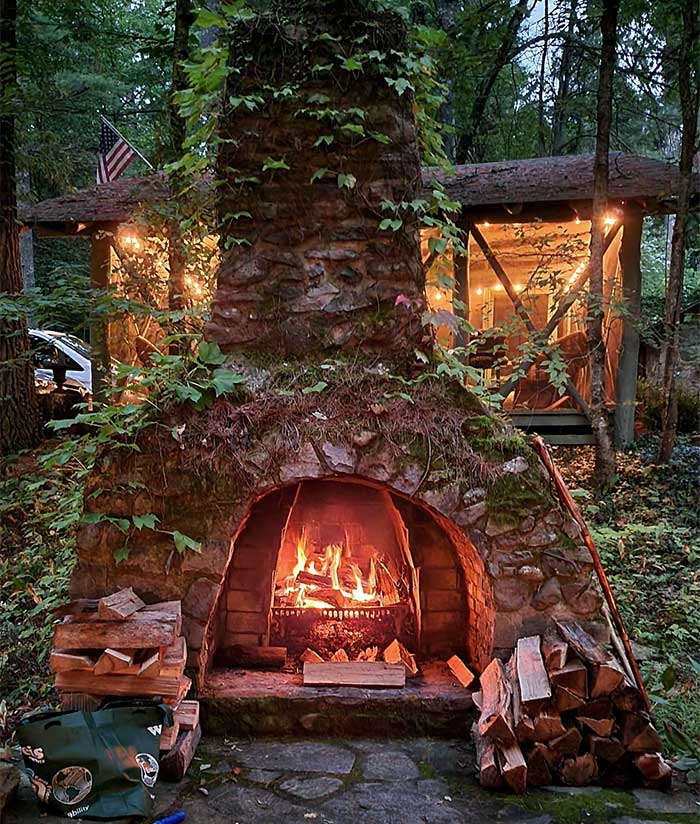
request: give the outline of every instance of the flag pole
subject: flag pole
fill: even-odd
[[[153,165],[128,141],[104,115],[100,114],[101,119],[124,141],[145,164],[152,170],[154,169]]]

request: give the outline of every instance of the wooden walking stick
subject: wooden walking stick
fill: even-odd
[[[642,679],[637,662],[631,647],[630,641],[616,603],[596,545],[587,527],[579,510],[549,452],[546,445],[540,436],[535,436],[532,441],[532,446],[542,461],[550,476],[561,500],[579,526],[585,543],[590,553],[594,567],[615,625],[623,645],[627,659],[627,663],[633,674],[637,686],[645,702],[647,710],[651,710],[651,703]]]

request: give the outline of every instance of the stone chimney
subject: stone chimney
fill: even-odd
[[[398,94],[385,78],[396,76],[392,62],[405,45],[404,24],[394,14],[367,12],[368,2],[297,2],[282,4],[282,12],[259,16],[233,33],[230,76],[221,120],[218,171],[223,253],[207,336],[229,352],[264,352],[293,356],[360,351],[393,359],[405,357],[416,346],[429,344],[419,320],[425,296],[417,225],[410,211],[398,230],[379,231],[380,221],[397,216],[382,207],[382,202],[410,202],[420,194],[420,164],[411,90]],[[384,68],[377,67],[376,52],[386,56]],[[362,56],[375,51],[374,61]],[[355,58],[364,69],[353,69]]]

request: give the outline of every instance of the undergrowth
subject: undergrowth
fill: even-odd
[[[580,505],[595,540],[630,637],[637,642],[641,668],[654,703],[654,711],[670,750],[686,757],[686,763],[697,771],[700,766],[700,699],[700,446],[682,440],[675,450],[673,459],[668,466],[657,466],[651,462],[655,453],[653,438],[638,444],[635,450],[618,457],[618,479],[613,489],[604,494],[594,493],[591,482],[593,449],[560,450],[558,463]]]

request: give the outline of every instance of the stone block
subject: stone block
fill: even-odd
[[[185,596],[182,600],[182,610],[184,615],[188,615],[202,621],[206,622],[212,610],[219,588],[219,584],[208,579],[199,578],[190,585]]]
[[[357,460],[357,455],[355,450],[341,445],[335,445],[327,442],[322,445],[321,450],[328,466],[333,472],[342,473],[354,473]]]
[[[182,633],[186,640],[188,649],[193,650],[197,650],[201,649],[204,639],[206,628],[204,624],[191,617],[183,616],[182,627]]]
[[[445,515],[450,516],[457,507],[460,500],[460,489],[458,484],[454,483],[452,484],[445,484],[439,487],[432,489],[426,491],[420,496],[425,503]]]
[[[487,512],[487,507],[486,503],[482,501],[461,509],[454,515],[454,520],[459,526],[466,527],[470,526],[478,522],[481,518],[485,516]]]
[[[265,594],[256,590],[232,590],[227,590],[226,597],[226,607],[228,611],[260,612],[270,607],[270,593]]]
[[[528,546],[535,547],[541,547],[553,545],[558,541],[558,535],[556,531],[547,524],[540,521],[530,533],[525,536],[525,542]]]
[[[516,577],[500,577],[495,580],[494,585],[494,595],[497,607],[501,610],[508,612],[519,610],[529,602],[530,598],[530,588],[526,582]]]
[[[321,477],[324,473],[322,466],[311,444],[305,443],[292,460],[282,465],[279,471],[279,476],[282,483],[286,483],[294,480]]]
[[[553,606],[562,600],[562,593],[558,578],[550,578],[542,584],[533,598],[532,603],[533,607],[538,610],[544,610]]]
[[[230,612],[227,613],[226,622],[226,632],[242,632],[259,633],[265,631],[267,620],[267,615],[259,612]]]
[[[486,497],[487,493],[486,489],[479,487],[475,487],[468,490],[462,495],[462,500],[465,506],[469,507],[476,503],[483,501]]]
[[[222,643],[222,647],[239,645],[250,646],[258,646],[260,643],[260,633],[230,632],[226,631],[224,634]]]
[[[436,611],[451,610],[455,612],[455,618],[458,622],[461,617],[459,613],[464,607],[464,598],[462,594],[456,590],[443,590],[445,591],[430,589],[427,594],[427,602],[426,609],[429,611]]]

